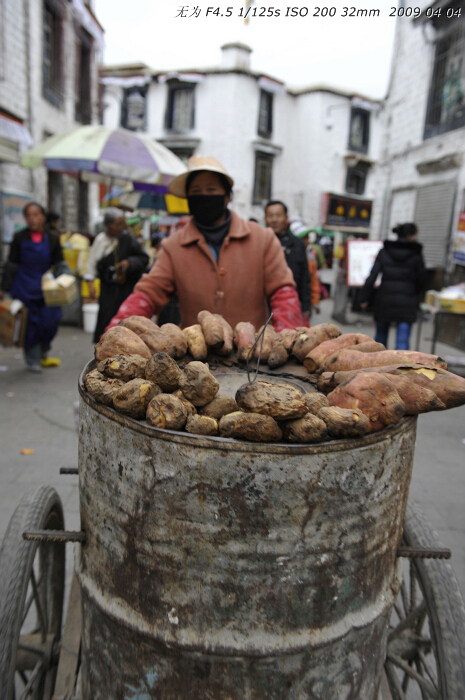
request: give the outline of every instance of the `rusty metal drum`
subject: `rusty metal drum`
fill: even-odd
[[[361,439],[332,441],[315,445],[253,443],[161,430],[123,416],[91,399],[81,385],[79,459],[81,519],[87,542],[77,551],[76,568],[82,592],[83,620],[82,678],[84,700],[178,700],[204,698],[228,700],[376,700],[385,657],[389,614],[401,582],[396,553],[401,537],[413,459],[417,418],[407,418],[395,426]]]

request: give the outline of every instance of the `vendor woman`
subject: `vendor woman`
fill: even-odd
[[[42,291],[41,282],[43,274],[52,269],[56,275],[70,271],[64,260],[58,236],[46,228],[46,214],[44,208],[36,202],[30,202],[24,207],[23,212],[27,227],[17,232],[12,241],[0,291],[0,299],[7,290],[13,298],[22,301],[28,310],[26,331],[24,343],[24,352],[27,369],[33,372],[42,372],[42,367],[55,367],[61,365],[58,358],[48,357],[51,343],[57,332],[62,313],[60,307],[46,307]]]

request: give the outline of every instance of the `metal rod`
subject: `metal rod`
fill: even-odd
[[[451,557],[451,550],[449,549],[415,547],[402,547],[397,549],[397,557],[421,558],[450,559]]]
[[[23,539],[28,540],[36,540],[44,542],[85,542],[86,536],[84,532],[80,531],[43,530],[39,530],[35,531],[27,531],[23,532]]]
[[[250,383],[250,377],[249,360],[254,349],[261,337],[261,342],[259,354],[257,361],[257,366],[255,376],[252,381],[255,381],[258,375],[261,356],[264,338],[265,331],[273,316],[273,312],[271,312],[268,318],[261,331],[255,340],[254,344],[253,344],[248,353],[246,361],[246,366],[248,378],[248,382]]]
[[[60,475],[69,474],[77,475],[78,473],[78,468],[76,467],[61,467],[59,471]]]

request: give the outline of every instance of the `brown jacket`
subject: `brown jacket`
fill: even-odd
[[[295,287],[291,270],[287,266],[279,240],[271,229],[265,229],[254,222],[245,221],[232,211],[230,230],[222,245],[217,264],[206,241],[192,220],[165,241],[151,270],[137,284],[134,290],[144,292],[155,304],[154,313],[159,313],[176,291],[178,296],[181,316],[181,326],[186,327],[197,323],[197,313],[203,309],[223,315],[233,328],[240,321],[249,321],[258,329],[268,318],[267,300],[278,289],[287,285]]]

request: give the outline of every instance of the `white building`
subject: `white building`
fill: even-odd
[[[455,264],[453,245],[461,214],[465,209],[465,12],[461,3],[449,0],[437,0],[433,3],[408,1],[400,4],[403,16],[397,20],[390,84],[382,115],[385,128],[377,171],[376,189],[382,194],[375,204],[372,220],[372,237],[386,238],[396,223],[413,221],[417,223],[427,265],[430,270],[429,286],[442,287],[445,270],[465,280],[465,250],[457,251]],[[461,265],[456,265],[457,259],[463,260]],[[465,214],[461,225],[465,228]]]
[[[32,199],[59,213],[65,227],[75,230],[89,230],[89,203],[98,203],[97,185],[90,186],[73,177],[50,172],[43,168],[28,171],[19,165],[21,151],[49,136],[83,124],[98,123],[98,66],[103,46],[103,31],[92,11],[91,2],[82,0],[63,2],[59,0],[0,0],[0,239],[6,243],[10,240],[15,227],[23,224],[21,212],[24,203]]]
[[[250,47],[236,43],[222,46],[221,66],[208,69],[183,69],[162,73],[154,71],[142,64],[107,67],[100,72],[103,85],[103,120],[106,125],[145,131],[185,160],[195,152],[212,155],[222,162],[235,180],[233,207],[242,217],[263,220],[263,205],[271,198],[281,199],[288,204],[290,215],[300,215],[312,226],[320,225],[335,230],[369,233],[371,201],[375,195],[373,169],[380,141],[379,102],[324,86],[292,91],[276,78],[250,71]]]

